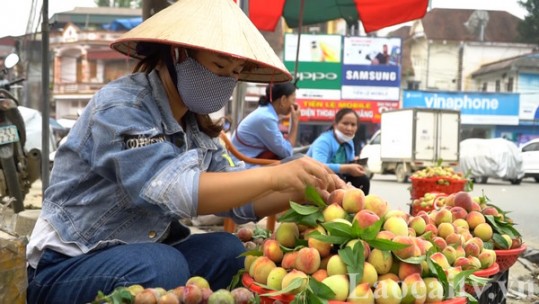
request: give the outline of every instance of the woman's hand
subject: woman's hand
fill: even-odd
[[[290,114],[291,122],[294,123],[299,123],[300,115],[301,115],[301,111],[299,105],[294,103],[290,106],[291,110]]]
[[[363,167],[362,166],[358,164],[353,163],[351,164],[342,164],[341,167],[341,173],[347,174],[353,176],[360,176],[365,175],[365,171]]]

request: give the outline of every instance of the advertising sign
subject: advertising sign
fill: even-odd
[[[341,99],[341,72],[342,35],[321,35],[301,34],[299,53],[297,53],[298,45],[297,34],[286,34],[284,46],[284,64],[291,73],[294,73],[296,65],[296,55],[298,59],[298,80],[297,85],[299,89],[296,94],[298,98],[327,99]]]
[[[397,102],[400,98],[400,80],[401,44],[400,38],[357,37],[344,37],[342,75],[342,88],[341,95],[343,99],[392,100]]]
[[[507,93],[503,94],[499,93],[454,92],[439,92],[409,91],[405,90],[403,93],[403,99],[402,108],[409,108],[414,107],[444,109],[453,109],[461,111],[461,123],[479,125],[483,124],[506,125],[519,125],[519,95]]]
[[[519,118],[523,120],[539,120],[539,94],[537,93],[537,89],[539,86],[539,78],[536,74],[520,73],[518,79],[518,86],[520,93],[520,107]]]
[[[304,99],[297,99],[297,103],[299,104],[301,111],[300,121],[326,121],[330,122],[334,120],[336,112],[342,108],[349,108],[354,109],[359,116],[361,122],[380,123],[381,119],[380,113],[384,111],[399,109],[399,103],[391,101],[384,102],[378,101],[337,100],[326,100]]]

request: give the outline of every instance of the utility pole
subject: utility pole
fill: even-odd
[[[48,188],[49,180],[49,149],[50,125],[49,118],[50,114],[49,87],[49,20],[48,15],[49,1],[47,0],[43,0],[42,17],[42,140],[41,163],[42,194],[44,198],[44,191]]]

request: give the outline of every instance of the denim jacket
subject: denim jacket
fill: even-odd
[[[164,239],[178,241],[189,234],[187,227],[175,225],[176,229],[170,229],[171,224],[179,219],[197,216],[199,180],[200,172],[209,171],[213,172],[243,170],[244,166],[240,165],[236,167],[218,141],[200,131],[194,115],[188,112],[186,119],[186,131],[174,119],[163,87],[157,73],[154,71],[148,74],[139,73],[126,76],[110,83],[95,94],[85,110],[69,133],[67,141],[58,148],[51,176],[50,185],[46,190],[41,215],[55,230],[64,243],[76,244],[83,252],[119,243],[159,242]],[[256,220],[252,205],[249,204],[220,215],[230,216],[238,223]]]

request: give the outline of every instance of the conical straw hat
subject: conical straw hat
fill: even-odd
[[[139,25],[126,33],[111,44],[112,48],[129,56],[140,59],[145,56],[136,53],[137,42],[149,42],[166,44],[197,49],[214,51],[226,55],[247,60],[257,66],[240,74],[239,80],[254,82],[282,82],[291,80],[291,75],[265,39],[240,8],[231,0],[178,0],[178,1],[149,18]]]

